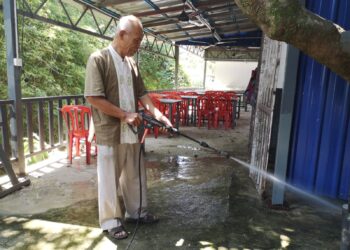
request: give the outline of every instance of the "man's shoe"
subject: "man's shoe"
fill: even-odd
[[[121,226],[113,228],[109,230],[108,231],[109,236],[113,238],[113,239],[120,240],[124,239],[128,237],[128,234],[124,227],[121,224]]]

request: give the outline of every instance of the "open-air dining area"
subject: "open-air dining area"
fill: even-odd
[[[0,249],[213,249],[222,250],[245,249],[350,249],[350,155],[350,93],[348,72],[350,49],[349,21],[350,7],[346,0],[297,1],[185,0],[59,0],[0,0],[0,187]]]

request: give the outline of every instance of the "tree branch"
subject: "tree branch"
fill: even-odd
[[[265,34],[272,39],[288,43],[299,49],[320,63],[326,66],[349,82],[350,82],[350,54],[341,46],[341,34],[346,31],[336,24],[317,15],[307,10],[296,0],[234,0],[237,5],[245,14],[262,29]]]

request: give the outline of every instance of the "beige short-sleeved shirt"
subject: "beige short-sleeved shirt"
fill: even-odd
[[[120,105],[118,83],[118,79],[113,59],[107,47],[91,54],[88,60],[86,70],[85,87],[84,96],[103,96],[110,102],[119,107]],[[119,119],[105,114],[92,106],[92,113],[95,129],[97,144],[112,146],[120,143],[120,121]],[[132,72],[135,106],[135,110],[137,110],[138,99],[147,93],[142,79],[137,66],[132,58],[128,58],[132,67]]]

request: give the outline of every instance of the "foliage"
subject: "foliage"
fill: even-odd
[[[151,53],[145,51],[141,51],[140,56],[140,68],[141,74],[146,85],[148,90],[171,89],[175,89],[175,62],[173,59]],[[180,66],[178,77],[178,82],[180,86],[189,86],[189,81],[187,76],[184,72]]]
[[[36,163],[44,160],[48,158],[48,152],[42,152],[42,153],[26,158],[26,165],[28,165]],[[34,152],[36,152],[40,150],[40,142],[37,134],[34,133],[33,136],[33,140]],[[23,138],[24,148],[24,153],[27,154],[29,153],[29,141],[27,137],[25,137]]]
[[[24,21],[24,25],[20,27],[19,33],[22,57],[24,63],[22,71],[22,78],[21,84],[23,97],[46,96],[50,96],[70,94],[81,94],[83,90],[85,66],[89,54],[104,43],[95,38],[82,34],[46,24],[26,18]],[[1,84],[7,86],[6,73],[6,63],[3,25],[0,25],[0,43],[1,55],[0,64]],[[7,95],[7,88],[0,88],[0,99],[6,99]],[[2,12],[0,15],[1,22],[3,22]],[[19,20],[20,24],[24,20]]]

